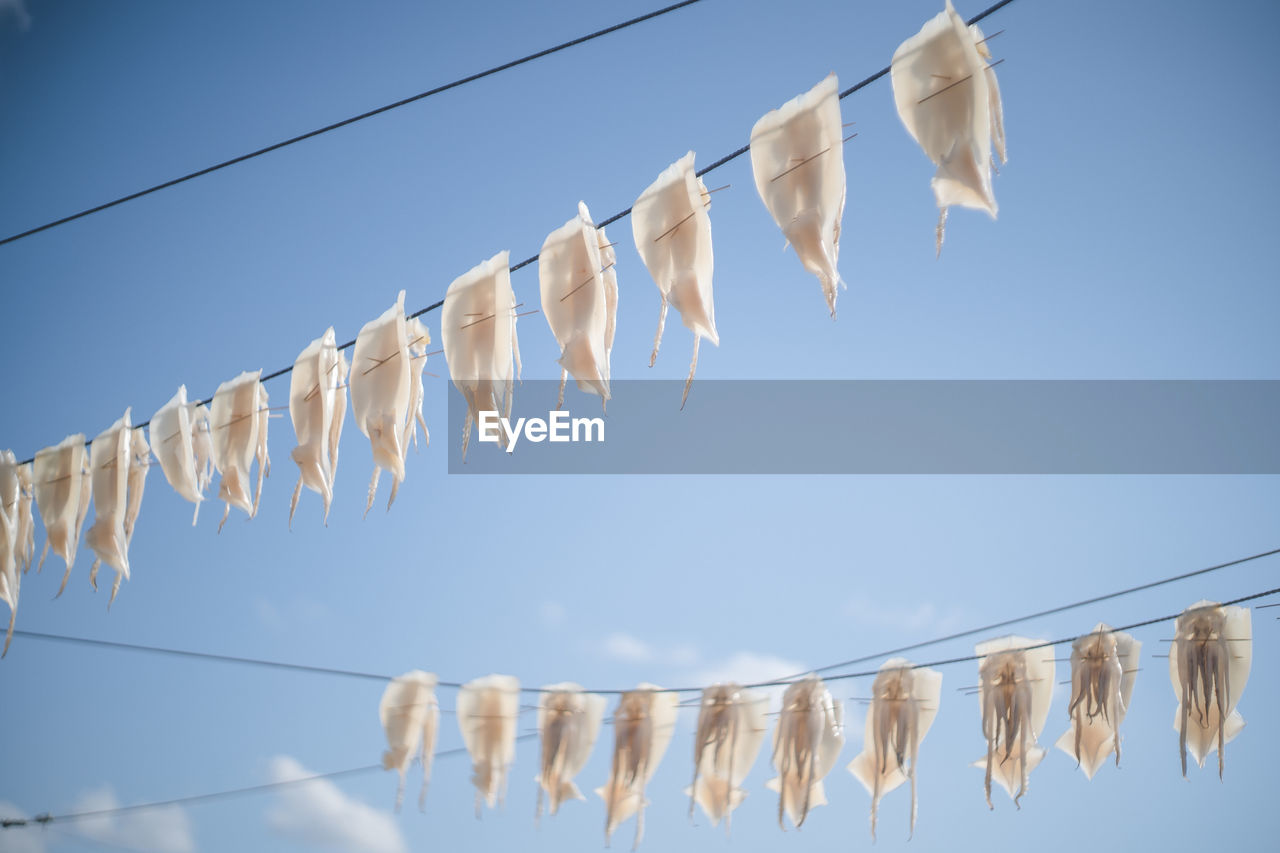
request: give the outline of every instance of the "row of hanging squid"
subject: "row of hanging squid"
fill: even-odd
[[[116,571],[111,601],[130,572],[128,553],[152,454],[175,492],[198,508],[217,471],[224,524],[232,506],[254,518],[270,466],[267,442],[270,410],[259,370],[223,382],[208,402],[188,401],[184,385],[151,419],[149,436],[131,425],[130,411],[89,443],[79,433],[37,453],[32,463],[18,465],[12,452],[0,457],[0,483],[5,501],[0,581],[14,621],[20,576],[33,562],[32,502],[45,523],[47,538],[40,565],[50,549],[66,562],[60,595],[70,573],[91,500],[97,509],[85,539],[95,555],[90,581],[104,562]],[[425,433],[422,378],[431,337],[423,321],[405,315],[403,290],[393,306],[360,329],[349,364],[331,329],[305,347],[293,366],[288,405],[298,444],[289,454],[301,472],[290,503],[291,521],[304,485],[321,496],[327,523],[349,393],[356,426],[370,441],[375,465],[365,510],[372,506],[383,470],[392,474],[389,507],[404,479],[407,447]],[[899,116],[937,168],[932,185],[941,215],[936,233],[939,250],[948,206],[959,205],[997,213],[991,182],[991,148],[1004,160],[1005,151],[1000,96],[982,32],[966,25],[948,1],[945,9],[894,53],[891,78]],[[835,74],[762,118],[752,127],[749,149],[756,189],[805,269],[817,277],[833,318],[841,278],[836,267],[846,190],[839,91]],[[668,309],[673,306],[695,338],[682,403],[688,398],[702,338],[719,345],[714,309],[710,193],[695,169],[691,151],[662,172],[631,208],[632,239],[659,291],[661,311],[649,365],[657,359]],[[547,236],[538,258],[541,309],[561,350],[561,401],[569,375],[580,390],[608,401],[619,292],[614,245],[580,202],[577,216]],[[511,286],[508,252],[502,251],[449,284],[441,316],[441,340],[451,379],[468,403],[461,444],[464,460],[472,426],[483,410],[509,415],[521,368],[516,326],[518,303]]]
[[[1168,662],[1178,705],[1174,720],[1185,777],[1187,752],[1202,768],[1208,754],[1217,751],[1219,776],[1223,774],[1225,747],[1245,725],[1236,708],[1252,665],[1250,609],[1200,600],[1178,616]],[[973,766],[984,770],[984,790],[989,807],[993,780],[1017,802],[1027,792],[1029,775],[1048,752],[1039,742],[1048,719],[1055,675],[1052,643],[1012,636],[977,644],[981,729],[988,747]],[[880,798],[907,783],[910,789],[909,832],[913,832],[917,814],[916,777],[920,747],[940,710],[942,674],[897,657],[882,665],[872,684],[861,751],[847,767],[871,795],[870,828],[875,838]],[[1131,704],[1142,643],[1101,624],[1072,642],[1068,728],[1055,743],[1091,779],[1113,754],[1118,767],[1121,755],[1120,727]],[[756,761],[768,729],[768,696],[738,684],[716,684],[702,690],[694,736],[689,816],[699,807],[714,825],[726,824],[748,794],[741,786]],[[842,707],[817,674],[788,683],[773,730],[771,760],[777,775],[765,785],[778,794],[777,821],[801,827],[812,808],[826,803],[823,780],[835,766],[846,739]],[[677,693],[644,682],[620,695],[612,715],[614,746],[608,779],[594,792],[604,801],[606,841],[624,820],[636,816],[635,846],[644,833],[645,789],[672,740],[680,705]],[[555,815],[565,801],[585,799],[574,779],[585,766],[605,718],[606,699],[570,682],[535,689],[540,750],[537,809]],[[513,676],[494,675],[470,681],[459,689],[455,710],[463,741],[472,761],[477,813],[502,801],[515,751],[520,685]],[[378,708],[388,743],[382,765],[401,774],[395,805],[400,808],[408,766],[416,759],[424,769],[419,805],[424,803],[439,726],[436,675],[416,670],[391,681]]]

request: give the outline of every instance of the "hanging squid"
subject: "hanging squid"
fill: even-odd
[[[601,261],[603,268],[606,319],[604,343],[605,375],[611,377],[611,353],[614,343],[619,292],[616,271],[617,258],[614,246],[609,240],[603,227],[596,228]],[[606,406],[602,401],[602,409]]]
[[[19,467],[14,453],[10,450],[0,451],[0,599],[6,603],[10,610],[10,618],[3,651],[0,657],[5,655],[10,644],[15,623],[19,598],[21,575],[19,568],[19,552],[22,546],[19,536],[19,519],[22,488],[18,473]]]
[[[1251,611],[1246,607],[1220,605],[1209,601],[1200,601],[1185,610],[1178,618],[1169,656],[1170,677],[1179,702],[1173,726],[1179,734],[1182,774],[1186,777],[1187,751],[1202,768],[1208,754],[1217,749],[1219,777],[1224,773],[1224,746],[1237,736],[1246,723],[1236,708],[1251,670]]]
[[[768,697],[731,683],[714,685],[703,690],[694,742],[694,773],[691,785],[685,792],[691,796],[689,812],[692,819],[695,802],[716,826],[724,818],[727,833],[730,827],[731,813],[743,800],[747,793],[741,786],[758,755],[767,729],[766,724]]]
[[[917,813],[916,772],[919,745],[931,727],[940,703],[942,674],[928,668],[917,668],[906,658],[893,658],[883,665],[873,683],[871,705],[866,720],[863,751],[848,765],[849,771],[862,783],[872,797],[870,819],[872,839],[876,837],[878,806],[882,795],[909,781],[911,789],[911,804],[909,820],[909,837],[913,832]]]
[[[410,358],[410,397],[402,447],[407,448],[411,439],[416,451],[417,447],[417,426],[422,428],[424,445],[429,446],[429,433],[422,412],[424,393],[422,378],[427,359],[427,349],[431,341],[430,334],[424,323],[417,318],[408,318],[406,324],[407,346]]]
[[[663,333],[668,305],[674,305],[684,324],[695,335],[692,360],[682,399],[683,408],[696,370],[700,340],[705,337],[718,347],[719,339],[715,325],[712,284],[713,264],[711,224],[708,212],[710,197],[705,185],[694,172],[694,154],[692,150],[664,171],[639,197],[632,208],[633,237],[639,253],[661,293],[661,309],[650,365],[655,362]]]
[[[151,453],[143,427],[131,429],[129,442],[130,454],[130,465],[127,480],[128,499],[123,524],[126,548],[130,545],[140,510],[147,474],[149,473]]]
[[[601,249],[602,240],[592,221],[586,204],[579,201],[579,215],[550,234],[543,243],[538,260],[542,311],[561,350],[560,364],[562,371],[557,408],[562,407],[566,377],[572,373],[580,390],[599,395],[605,403],[610,397],[609,350],[611,346],[611,328],[616,316],[616,276],[613,280],[613,299],[610,300],[605,274],[607,264],[610,272],[613,260],[605,262]]]
[[[193,525],[197,522],[200,504],[208,484],[208,467],[212,452],[208,445],[207,412],[203,406],[194,406],[188,403],[186,388],[182,384],[174,396],[152,416],[150,423],[150,443],[167,481],[180,497],[194,504]],[[198,435],[207,450],[202,457],[197,454],[195,444]]]
[[[898,115],[908,131],[938,168],[931,183],[940,212],[936,233],[936,249],[940,253],[949,206],[957,205],[985,211],[994,219],[998,210],[991,183],[992,144],[1002,164],[1006,159],[1001,97],[982,31],[976,26],[967,26],[948,0],[945,9],[896,50],[891,65],[891,79]]]
[[[46,527],[46,541],[38,566],[41,567],[50,550],[64,559],[66,567],[57,595],[62,594],[74,563],[79,540],[91,496],[91,479],[86,475],[87,455],[83,433],[67,437],[57,445],[43,449],[35,455],[33,471],[35,502]]]
[[[455,279],[447,289],[441,319],[441,338],[452,381],[467,403],[468,409],[463,429],[462,454],[464,461],[472,426],[485,410],[509,418],[513,398],[514,382],[520,375],[520,358],[516,327],[516,300],[510,283],[509,252],[503,251]],[[500,444],[506,446],[507,437],[502,430]]]
[[[1014,636],[979,643],[974,651],[982,658],[979,665],[980,684],[979,691],[983,734],[987,741],[987,757],[975,761],[973,766],[985,769],[986,804],[991,808],[991,784],[993,777],[1014,800],[1016,806],[1027,788],[1029,775],[1048,751],[1037,744],[1047,719],[1053,692],[1055,667],[1051,649],[1042,647],[1026,650],[1030,646],[1042,646],[1043,642]]]
[[[219,385],[214,395],[209,415],[213,467],[221,474],[218,497],[227,503],[218,530],[225,524],[232,505],[246,512],[250,519],[256,516],[263,478],[269,473],[269,459],[266,455],[267,426],[269,414],[267,394],[260,381],[260,371],[245,371],[235,378]],[[258,462],[257,486],[254,495],[250,494],[250,471],[256,458]]]
[[[369,488],[365,514],[372,506],[381,473],[385,469],[392,474],[393,482],[387,507],[390,508],[405,477],[405,446],[406,424],[412,421],[409,412],[412,371],[408,346],[408,328],[404,313],[404,291],[400,291],[395,303],[381,315],[363,326],[356,339],[350,375],[351,402],[356,425],[364,435],[370,439],[375,467]]]
[[[483,800],[491,809],[505,797],[507,771],[514,758],[520,689],[518,680],[513,676],[491,675],[470,681],[460,689],[456,704],[456,712],[464,743],[473,762],[472,782],[476,789],[475,806],[478,818]]]
[[[837,285],[843,285],[837,269],[841,224],[846,192],[841,115],[836,74],[830,74],[817,86],[762,117],[753,127],[750,140],[750,153],[757,192],[807,271],[819,278],[832,318],[836,314]]]
[[[384,691],[379,707],[379,715],[389,747],[382,755],[383,769],[399,771],[399,779],[396,798],[396,811],[400,809],[403,799],[406,771],[414,758],[419,758],[423,768],[423,781],[419,799],[419,810],[424,808],[434,754],[440,713],[434,691],[438,680],[435,674],[414,670],[392,680]]]
[[[615,742],[609,779],[596,793],[606,802],[606,846],[619,825],[633,815],[637,815],[637,827],[632,850],[638,848],[644,832],[645,787],[655,772],[672,738],[678,711],[678,695],[652,684],[640,683],[636,689],[623,693],[613,715]]]
[[[289,519],[291,524],[303,485],[322,496],[325,525],[329,513],[338,458],[339,441],[346,411],[346,388],[348,365],[344,354],[337,349],[334,330],[330,326],[323,336],[312,341],[297,358],[291,372],[289,410],[298,443],[290,455],[301,471],[291,500]]]
[[[772,760],[778,776],[766,783],[769,789],[779,792],[778,823],[784,829],[783,816],[789,817],[796,829],[802,826],[811,808],[826,804],[825,792],[822,780],[833,768],[844,743],[843,707],[836,703],[820,678],[812,674],[788,687],[783,696],[781,714],[774,731]]]
[[[1058,748],[1075,759],[1087,777],[1091,780],[1111,752],[1115,752],[1115,763],[1119,767],[1121,742],[1119,727],[1127,713],[1139,664],[1141,643],[1125,632],[1113,632],[1106,623],[1099,623],[1090,633],[1073,641],[1071,657],[1071,695],[1068,708],[1071,725],[1055,744]]]
[[[89,579],[95,590],[98,569],[104,561],[116,571],[108,606],[112,604],[123,579],[129,579],[128,540],[125,530],[125,519],[129,504],[128,486],[132,467],[132,441],[133,433],[130,410],[126,409],[122,417],[92,440],[90,448],[89,460],[95,518],[85,535],[86,541],[97,557],[91,567]]]
[[[539,774],[535,779],[539,785],[536,816],[541,817],[544,793],[549,802],[549,813],[554,816],[564,800],[585,799],[573,779],[583,768],[599,733],[606,702],[600,695],[584,693],[579,685],[566,682],[546,686],[542,689],[537,714],[537,726],[541,742],[541,761]]]
[[[17,466],[17,475],[20,489],[17,506],[15,552],[18,565],[23,575],[29,571],[34,557],[34,522],[32,509],[34,501],[33,476],[33,467],[31,461]]]

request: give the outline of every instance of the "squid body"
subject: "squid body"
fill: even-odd
[[[1170,678],[1179,702],[1173,726],[1179,735],[1182,772],[1185,778],[1188,750],[1199,767],[1203,767],[1207,755],[1217,749],[1219,777],[1223,774],[1225,744],[1235,738],[1244,727],[1245,721],[1236,708],[1249,676],[1251,665],[1251,610],[1237,606],[1224,606],[1208,601],[1200,601],[1185,610],[1178,618],[1169,656]]]
[[[79,540],[91,497],[91,479],[87,474],[87,457],[84,434],[76,434],[67,437],[57,445],[40,450],[35,456],[33,469],[34,499],[46,529],[46,541],[38,566],[42,566],[50,550],[64,559],[66,567],[57,595],[62,594],[74,563]]]
[[[716,826],[723,817],[728,832],[731,813],[747,796],[742,784],[759,754],[766,732],[767,696],[731,683],[714,685],[703,690],[694,742],[694,772],[692,784],[685,792],[691,796],[690,817],[696,803]]]
[[[208,415],[212,466],[221,474],[218,497],[226,503],[219,531],[225,523],[233,505],[242,510],[251,518],[256,517],[264,477],[269,474],[270,462],[267,452],[268,412],[268,396],[260,381],[261,370],[243,372],[234,379],[221,383],[216,390]],[[251,470],[256,459],[258,466],[256,489],[250,494]]]
[[[408,324],[404,312],[404,291],[400,291],[395,303],[377,318],[365,324],[357,335],[350,373],[350,390],[353,413],[357,427],[370,440],[375,467],[369,487],[365,513],[371,508],[382,470],[390,471],[394,480],[387,505],[389,509],[405,476],[406,441],[412,422],[410,404],[413,391],[413,369],[410,362]]]
[[[611,272],[615,257],[605,262],[601,248],[603,240],[592,222],[587,206],[580,201],[578,216],[548,235],[541,249],[538,261],[542,310],[561,350],[560,364],[562,368],[558,407],[563,406],[563,395],[566,375],[573,375],[580,390],[598,395],[606,402],[610,396],[609,350],[612,344],[612,329],[616,319],[617,295],[616,276],[606,280],[606,272]]]
[[[797,829],[802,826],[810,809],[827,803],[822,780],[833,768],[844,743],[843,707],[834,700],[819,677],[812,675],[787,687],[783,697],[781,713],[773,737],[773,763],[778,775],[767,783],[767,787],[779,793],[778,823],[782,827],[784,813]]]
[[[546,686],[542,690],[537,713],[537,726],[541,743],[541,760],[539,774],[535,779],[538,783],[537,815],[541,815],[544,794],[548,798],[550,814],[555,815],[564,800],[585,799],[573,779],[583,768],[599,733],[605,708],[605,699],[599,695],[584,693],[579,685],[566,682]]]
[[[669,167],[642,193],[633,206],[631,215],[634,240],[638,251],[660,292],[661,310],[650,365],[656,360],[663,333],[668,305],[674,305],[684,324],[695,336],[690,372],[685,384],[682,407],[696,371],[700,339],[705,338],[718,347],[719,339],[715,324],[712,284],[713,264],[711,225],[708,213],[710,197],[703,182],[694,172],[694,154],[692,150]]]
[[[948,208],[955,205],[986,211],[994,220],[998,210],[992,186],[992,145],[1003,164],[1006,154],[1000,93],[981,29],[967,25],[948,0],[945,9],[896,49],[891,66],[891,80],[898,114],[907,130],[937,167],[932,186],[940,212],[936,233],[936,247],[939,252],[943,241]]]
[[[1055,744],[1058,748],[1075,759],[1087,778],[1092,779],[1109,754],[1115,752],[1115,763],[1119,766],[1121,741],[1118,729],[1128,710],[1138,669],[1141,643],[1125,632],[1114,632],[1106,623],[1099,623],[1091,632],[1073,642],[1071,657],[1071,693],[1068,709],[1071,725]]]
[[[974,762],[973,766],[985,769],[985,791],[987,804],[991,809],[991,784],[993,777],[1017,803],[1028,787],[1028,775],[1048,752],[1037,744],[1047,719],[1053,692],[1055,667],[1051,648],[1043,647],[1027,650],[1028,646],[1041,646],[1043,641],[1011,636],[977,644],[975,651],[981,658],[979,665],[980,684],[979,689],[982,730],[987,742],[987,756]]]
[[[10,450],[0,451],[0,599],[6,603],[11,612],[3,650],[0,655],[6,654],[11,640],[16,618],[26,543],[22,517],[24,504],[24,486],[20,471],[23,466],[18,466],[15,454]],[[30,504],[29,497],[25,502],[28,521]],[[24,562],[29,565],[29,555]]]
[[[186,388],[183,384],[172,398],[153,415],[150,422],[150,437],[152,449],[170,486],[184,499],[194,504],[193,526],[196,522],[204,491],[208,485],[211,450],[208,433],[207,410],[202,406],[193,406],[188,402]],[[197,441],[201,452],[197,455]]]
[[[507,770],[514,759],[520,690],[518,679],[511,676],[491,675],[470,681],[459,690],[456,706],[458,721],[464,743],[473,762],[472,781],[476,789],[476,815],[480,814],[482,800],[492,808],[505,797]]]
[[[884,664],[873,683],[871,705],[866,719],[863,750],[848,766],[849,771],[858,779],[872,796],[870,820],[872,837],[875,838],[879,801],[884,794],[909,781],[911,788],[911,804],[908,833],[913,833],[917,811],[916,788],[916,770],[919,746],[934,721],[940,703],[942,674],[928,668],[915,668],[906,658],[894,658]]]
[[[837,77],[832,73],[810,91],[795,98],[759,119],[751,131],[750,152],[755,184],[761,199],[797,254],[804,268],[819,279],[832,317],[836,314],[837,285],[842,284],[837,268],[841,224],[846,192],[842,129]]]
[[[472,426],[484,411],[495,412],[505,418],[510,415],[515,380],[520,376],[520,360],[516,326],[516,300],[510,283],[509,252],[503,251],[455,279],[446,291],[441,320],[441,338],[452,381],[467,403],[468,409],[463,429],[462,452],[464,461]],[[501,436],[502,447],[507,445],[504,431]]]
[[[137,444],[138,433],[132,427],[128,408],[122,417],[95,438],[90,447],[90,466],[95,520],[86,533],[86,542],[97,556],[90,569],[90,581],[96,590],[96,576],[101,563],[105,562],[116,571],[108,606],[113,602],[123,579],[128,579],[130,574],[128,548],[141,499],[147,463],[146,443]],[[137,492],[136,496],[129,491],[131,487]]]
[[[406,770],[416,756],[423,766],[423,781],[419,799],[419,809],[424,807],[434,754],[440,713],[435,691],[437,675],[418,670],[414,670],[394,679],[385,689],[379,707],[379,715],[389,747],[382,755],[383,769],[399,771],[399,779],[395,808],[400,809],[403,798]]]
[[[618,826],[632,815],[638,816],[633,850],[641,843],[644,828],[645,786],[652,777],[672,738],[678,711],[678,696],[653,684],[641,683],[636,689],[623,693],[613,715],[615,742],[609,779],[596,793],[606,802],[606,845]]]
[[[289,410],[298,443],[291,453],[291,457],[300,469],[300,476],[291,500],[289,518],[291,523],[303,485],[321,495],[326,525],[331,503],[338,459],[339,443],[346,410],[348,364],[344,354],[337,350],[334,329],[330,327],[323,336],[312,341],[297,358],[291,372]]]

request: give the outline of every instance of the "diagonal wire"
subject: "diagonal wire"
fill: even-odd
[[[292,145],[433,96],[624,29],[697,3],[702,0],[682,0],[677,3],[539,51],[394,102],[207,167],[59,219],[0,240],[1,246],[159,191]]]
[[[751,687],[778,686],[792,683],[811,673],[822,673],[977,634],[1127,595],[1250,562],[1280,553],[1279,548],[1067,604],[899,648],[864,656],[750,685]],[[223,662],[390,682],[396,676],[342,669],[128,643],[23,630],[19,629],[14,634],[32,638],[134,651],[140,651]],[[612,688],[608,689],[584,689],[584,692],[606,695],[621,695],[631,689]],[[661,692],[700,693],[706,685],[666,689]],[[461,682],[437,681],[439,687],[458,688],[463,686]],[[521,692],[527,694],[542,694],[543,688],[522,687]],[[868,673],[829,676],[835,679],[860,676]],[[976,659],[972,657],[956,658],[955,662]]]
[[[0,245],[57,225],[64,221],[86,215],[95,211],[162,188],[167,185],[159,185],[143,192],[82,213],[12,237],[0,241]],[[697,176],[701,177],[731,162],[749,151],[749,145],[741,147],[717,160],[711,164],[697,171]],[[839,98],[843,99],[873,83],[890,73],[891,68],[887,66],[839,93]],[[1001,0],[969,19],[967,23],[971,25],[980,21],[1015,1],[1013,0]],[[671,11],[699,0],[686,0],[686,2],[675,5],[640,18],[617,25],[608,31],[628,26],[641,20]],[[601,221],[597,227],[604,228],[630,215],[633,209],[629,207]],[[406,319],[413,319],[440,308],[444,305],[445,300],[441,299],[408,315]],[[294,365],[289,365],[261,377],[260,381],[265,382],[291,373]],[[268,151],[287,143],[282,143],[272,147],[220,165],[198,173],[194,173],[179,180],[185,180],[251,156]],[[509,266],[509,272],[514,272],[536,262],[538,255],[533,255]],[[539,54],[535,54],[517,62],[528,60],[595,36],[600,34],[593,34],[593,36],[585,37],[575,42],[567,43]],[[355,343],[354,339],[338,345],[337,349],[341,351],[353,347]],[[190,402],[192,406],[211,403],[212,397],[208,399]],[[133,429],[149,426],[150,420],[134,425]],[[34,460],[27,459],[18,464],[26,464]],[[384,110],[399,105],[399,103],[380,109]],[[326,129],[313,132],[310,136],[322,132]],[[347,123],[363,117],[346,120]],[[344,123],[340,123],[327,129],[339,126]],[[424,97],[429,93],[423,93],[420,97]],[[297,141],[306,136],[291,141]],[[86,441],[86,446],[90,443]]]

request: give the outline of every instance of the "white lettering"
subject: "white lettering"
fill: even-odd
[[[498,431],[499,421],[497,411],[485,410],[479,413],[479,441],[497,443],[501,437]]]
[[[588,442],[595,441],[604,442],[604,422],[602,418],[572,418],[572,438],[573,442],[584,441]],[[597,430],[598,438],[592,439],[592,429]],[[583,430],[584,437],[579,438],[579,428]]]
[[[568,430],[570,419],[568,413],[562,410],[557,410],[549,413],[550,421],[550,434],[549,438],[551,442],[567,442],[571,439]]]
[[[525,427],[525,436],[530,442],[539,443],[545,440],[547,436],[547,422],[539,418],[530,418]]]
[[[501,422],[508,436],[508,442],[506,449],[506,453],[512,453],[518,440],[520,431],[525,423],[526,418],[517,418],[514,428],[506,417],[502,417]]]

